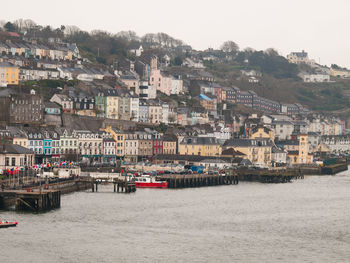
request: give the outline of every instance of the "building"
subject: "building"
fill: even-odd
[[[108,126],[103,130],[106,132],[111,134],[116,143],[116,156],[120,157],[119,158],[125,155],[125,147],[126,133],[122,131],[111,127],[112,126]]]
[[[79,152],[81,156],[83,162],[91,163],[96,162],[100,162],[102,161],[103,153],[103,140],[100,135],[99,133],[90,131],[82,130],[80,131],[76,131],[76,134],[78,141]]]
[[[139,148],[138,151],[139,155],[141,158],[145,158],[149,157],[153,155],[153,143],[152,134],[144,132],[137,132],[138,140],[138,144]]]
[[[303,50],[302,52],[291,52],[288,56],[287,54],[287,58],[290,63],[298,64],[305,63],[303,64],[314,65],[315,63],[315,61],[308,58],[308,53]]]
[[[139,121],[139,107],[140,101],[138,96],[131,94],[130,99],[130,120],[135,122]]]
[[[123,82],[126,86],[128,90],[135,93],[135,94],[139,94],[140,93],[139,90],[140,82],[138,78],[133,74],[129,73],[131,74],[126,75],[122,75],[120,78],[121,82]]]
[[[56,103],[61,106],[62,112],[66,112],[71,113],[73,112],[73,102],[72,98],[68,97],[67,95],[61,94],[54,94],[52,98],[51,97],[50,102],[52,102]]]
[[[219,157],[221,153],[221,146],[217,140],[216,138],[210,137],[186,137],[180,142],[179,149],[179,154],[182,155],[189,155],[210,156],[217,156]]]
[[[249,129],[249,138],[252,139],[269,139],[272,141],[274,141],[275,137],[275,135],[274,131],[266,127],[258,125],[258,126],[253,127],[250,131]]]
[[[43,120],[44,106],[42,97],[37,95],[33,92],[30,94],[22,94],[12,93],[5,97],[1,97],[0,100],[1,104],[8,105],[3,112],[4,116],[9,116],[8,121],[13,124],[40,124]]]
[[[157,90],[156,86],[148,84],[148,82],[142,81],[141,83],[140,81],[139,92],[139,98],[142,99],[155,99],[157,95]]]
[[[45,106],[44,110],[45,114],[52,115],[61,115],[61,109],[56,103],[50,102],[45,102]]]
[[[217,101],[216,97],[209,97],[209,95],[200,94],[200,105],[205,109],[209,111],[216,111],[217,109]]]
[[[271,161],[273,165],[278,166],[280,164],[286,164],[287,162],[287,151],[284,150],[278,147],[274,147],[276,146],[272,147],[271,157]]]
[[[299,147],[298,151],[290,151],[288,152],[288,156],[292,165],[299,164],[311,164],[313,161],[313,155],[311,154],[309,154],[309,148],[308,135],[306,134],[300,134],[299,137]]]
[[[35,164],[34,152],[29,149],[26,148],[18,145],[12,144],[3,144],[1,145],[0,146],[0,170],[5,171],[9,169],[15,169],[34,166],[33,165]]]
[[[320,143],[328,147],[331,153],[349,153],[350,151],[350,136],[346,135],[337,136],[333,135],[334,136],[321,136],[321,140]]]
[[[118,110],[118,119],[125,120],[130,120],[131,118],[131,104],[130,106],[131,101],[131,97],[129,93],[119,90],[118,105],[119,109]]]
[[[116,162],[116,142],[112,137],[111,135],[109,136],[104,135],[103,142],[103,162],[106,163],[112,163],[112,164]]]
[[[7,87],[7,85],[18,85],[19,81],[19,67],[7,62],[0,62],[0,87]]]
[[[335,68],[331,68],[330,71],[330,75],[334,77],[347,78],[349,78],[350,76],[350,71],[345,69]]]
[[[79,148],[78,137],[76,131],[74,131],[64,128],[66,129],[60,129],[58,132],[60,136],[60,155],[63,160],[75,160],[77,159],[77,155],[80,153]]]
[[[148,106],[148,118],[149,122],[157,124],[159,124],[164,121],[163,120],[162,109],[163,109],[161,103],[154,101],[149,101]]]
[[[329,82],[330,80],[330,76],[325,74],[301,74],[301,76],[304,82]]]
[[[149,106],[147,101],[145,100],[139,100],[139,120],[137,121],[142,122],[148,122],[149,120]]]
[[[106,118],[115,119],[119,119],[119,99],[117,90],[112,89],[108,89],[105,93],[106,103],[106,113],[105,111]]]
[[[172,155],[177,154],[177,140],[176,136],[164,136],[163,141],[163,154],[166,155]]]
[[[139,153],[139,145],[138,134],[132,133],[126,133],[125,136],[125,160],[132,162],[137,162]]]
[[[272,148],[274,145],[272,140],[268,139],[232,139],[234,140],[229,140],[224,143],[223,149],[229,149],[231,148],[246,155],[251,163],[256,164],[270,166],[272,160],[271,158]]]
[[[291,139],[291,136],[294,130],[294,125],[292,122],[288,121],[274,121],[271,123],[271,127],[274,131],[276,140],[286,140]]]

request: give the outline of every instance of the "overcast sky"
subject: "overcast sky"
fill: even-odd
[[[182,40],[196,49],[217,48],[226,40],[233,40],[242,48],[251,47],[258,50],[274,47],[284,56],[292,51],[299,51],[303,49],[309,53],[309,57],[328,65],[333,63],[350,68],[350,38],[349,34],[350,18],[350,0],[220,0],[177,0],[173,1],[159,0],[101,0],[97,1],[81,0],[62,0],[58,1],[36,0],[16,0],[16,12],[0,12],[0,20],[8,20],[12,21],[19,18],[29,18],[42,25],[51,25],[55,27],[62,25],[75,25],[83,30],[90,31],[94,29],[101,29],[116,33],[123,30],[134,30],[139,36],[148,33],[164,32],[174,37]],[[13,1],[2,1],[1,10],[13,10]]]

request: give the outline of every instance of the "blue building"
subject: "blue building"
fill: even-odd
[[[51,102],[46,102],[45,105],[45,113],[51,115],[59,115],[61,114],[61,110],[60,106],[55,103]]]

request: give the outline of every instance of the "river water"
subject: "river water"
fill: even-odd
[[[286,184],[241,183],[237,185],[175,190],[157,189],[138,189],[136,193],[130,194],[113,193],[113,185],[100,187],[98,194],[87,191],[62,196],[62,208],[42,214],[18,213],[10,211],[0,212],[0,219],[18,220],[19,224],[16,228],[0,229],[0,262],[95,262],[227,262],[350,262],[350,172],[346,171],[336,176],[312,176]]]

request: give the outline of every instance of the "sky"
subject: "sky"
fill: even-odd
[[[34,20],[37,24],[58,27],[62,25],[77,25],[81,30],[90,31],[96,29],[104,30],[114,33],[124,30],[132,30],[141,36],[147,33],[163,32],[182,40],[196,49],[201,50],[208,48],[219,48],[224,41],[231,40],[237,43],[241,49],[250,47],[260,51],[273,47],[282,55],[286,55],[291,52],[304,50],[308,52],[310,58],[323,65],[337,64],[341,66],[350,68],[350,36],[349,32],[350,18],[350,0],[217,0],[177,0],[173,1],[161,0],[101,0],[97,1],[83,0],[62,0],[58,1],[36,0],[16,0],[16,12],[0,12],[0,20],[12,21],[19,18]],[[4,1],[1,5],[1,10],[13,10],[13,3],[9,1]]]

